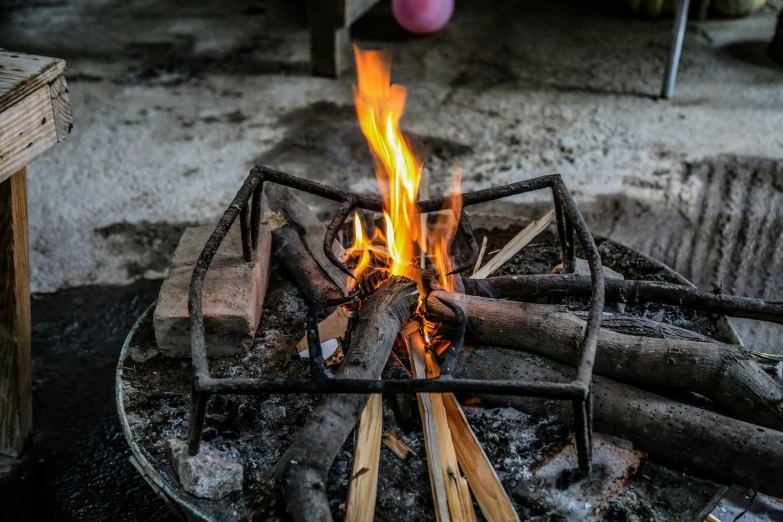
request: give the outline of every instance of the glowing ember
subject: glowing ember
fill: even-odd
[[[375,161],[375,171],[384,204],[383,219],[385,234],[376,233],[376,237],[368,239],[355,215],[355,239],[351,254],[362,252],[355,273],[357,278],[370,266],[387,269],[391,275],[402,275],[421,282],[415,265],[417,252],[431,253],[430,258],[438,271],[441,286],[449,290],[455,289],[445,275],[452,268],[448,250],[457,228],[457,221],[453,215],[459,215],[461,201],[457,197],[440,217],[431,234],[423,234],[421,228],[423,222],[416,213],[416,200],[422,173],[422,164],[413,154],[399,127],[399,121],[404,112],[406,89],[390,82],[390,55],[381,51],[364,51],[354,47],[357,66],[358,85],[353,89],[358,119],[363,133],[367,139]],[[370,251],[382,252],[388,255],[378,255],[371,259]],[[457,177],[454,192],[459,193],[459,178]]]

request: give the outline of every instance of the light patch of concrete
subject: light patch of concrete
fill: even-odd
[[[155,227],[215,223],[255,161],[340,187],[373,190],[372,164],[352,112],[352,75],[336,81],[307,76],[307,33],[303,14],[287,2],[204,1],[196,7],[172,2],[81,1],[12,9],[0,24],[6,48],[66,57],[76,129],[72,137],[29,166],[32,287],[37,292],[90,283],[125,283],[139,276],[161,277],[166,267],[159,259],[174,250],[170,239],[153,237],[149,247],[111,227],[120,224]],[[678,235],[678,224],[661,216],[689,214],[710,188],[699,176],[686,176],[687,164],[727,154],[776,159],[783,157],[783,73],[742,42],[770,40],[780,0],[771,1],[760,13],[746,20],[689,23],[674,100],[657,101],[672,21],[635,19],[618,4],[507,2],[460,2],[450,25],[436,36],[401,40],[384,6],[369,13],[352,31],[359,45],[388,48],[394,53],[393,77],[409,89],[408,111],[402,122],[432,172],[433,194],[443,192],[455,165],[464,167],[463,189],[470,190],[560,171],[597,230],[660,257],[690,276],[688,265],[661,247],[663,237]],[[532,212],[527,203],[549,198],[545,193],[515,197],[487,207],[508,214]],[[306,201],[324,217],[333,206],[311,197]]]

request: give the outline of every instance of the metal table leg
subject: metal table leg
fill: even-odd
[[[690,0],[679,0],[673,28],[670,52],[667,64],[661,95],[662,98],[670,98],[673,93],[676,77],[688,15]]]

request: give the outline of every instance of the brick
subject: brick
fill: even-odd
[[[262,225],[259,238],[258,261],[248,263],[243,260],[238,222],[231,229],[218,250],[208,270],[204,284],[203,301],[203,310],[208,357],[238,354],[250,350],[260,317],[270,275],[271,235],[268,229]],[[191,357],[190,329],[187,304],[190,282],[195,264],[207,240],[215,228],[211,226],[186,229],[172,258],[172,264],[168,275],[161,288],[153,318],[154,329],[158,348],[163,355],[170,357]]]

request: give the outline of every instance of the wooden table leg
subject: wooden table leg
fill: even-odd
[[[352,55],[348,28],[345,23],[345,0],[308,0],[308,20],[310,35],[310,49],[311,75],[336,78],[351,65]]]
[[[27,211],[26,172],[24,168],[0,184],[0,453],[16,457],[20,455],[31,432],[32,422],[31,333]]]

